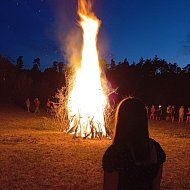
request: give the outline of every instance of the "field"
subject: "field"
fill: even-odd
[[[73,140],[71,136],[67,135],[60,131],[58,126],[44,113],[37,115],[32,113],[28,113],[18,108],[8,107],[10,108],[0,108],[0,189],[4,190],[9,189],[29,190],[32,189],[38,190],[43,189],[88,190],[102,190],[103,174],[101,164],[102,157],[107,147],[111,144],[111,140]],[[158,122],[149,122],[150,136],[160,142],[164,149],[167,155],[167,160],[164,166],[163,178],[161,186],[161,189],[172,189],[176,190],[185,189],[190,189],[190,125],[182,125],[180,126],[176,123],[172,124],[164,121]]]

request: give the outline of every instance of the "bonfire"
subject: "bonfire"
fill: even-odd
[[[69,126],[65,132],[73,134],[77,137],[90,138],[100,137],[107,135],[105,123],[105,109],[109,106],[108,99],[106,92],[105,82],[102,76],[102,71],[100,67],[97,46],[97,37],[101,23],[101,22],[95,15],[92,11],[92,3],[87,0],[78,0],[78,14],[80,18],[79,23],[81,27],[83,36],[83,42],[81,60],[79,66],[75,71],[69,82],[68,98],[67,106],[68,112]],[[71,63],[74,64],[79,64],[77,63]]]

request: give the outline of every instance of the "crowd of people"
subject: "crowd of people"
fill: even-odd
[[[36,97],[33,101],[29,98],[28,97],[25,101],[25,107],[27,111],[27,112],[31,112],[38,113],[40,112],[40,109],[41,103],[38,97]],[[46,102],[45,109],[47,113],[51,113],[51,109],[53,105],[53,102],[48,98]]]
[[[30,99],[31,98],[27,98],[25,101],[27,112],[31,112],[32,110],[32,106],[34,106],[34,113],[39,113],[40,109],[40,104],[41,104],[40,100],[36,97],[33,101],[33,105],[32,103]]]
[[[180,106],[177,110],[176,107],[173,105],[169,105],[166,107],[159,105],[158,106],[152,105],[151,107],[147,106],[146,107],[147,113],[150,120],[157,120],[159,121],[164,119],[173,123],[174,121],[178,121],[178,123],[183,123],[184,121],[188,124],[190,124],[190,107],[187,108],[187,111],[184,106]],[[39,113],[41,103],[39,99],[39,98],[36,97],[33,101],[34,111],[34,113]],[[32,109],[31,102],[30,98],[27,98],[25,102],[27,111],[30,112],[31,112]],[[46,105],[46,109],[47,113],[50,113],[51,111],[52,103],[50,99],[47,99]]]
[[[31,112],[33,111],[35,113],[39,113],[40,111],[40,107],[41,103],[39,99],[39,98],[36,97],[33,101],[33,105],[32,102],[30,99],[31,98],[27,98],[25,101],[26,108],[27,112]],[[52,103],[49,98],[48,100],[47,98],[46,107],[46,112],[49,113],[51,112]]]
[[[26,108],[27,112],[31,112],[34,111],[34,113],[39,113],[40,111],[40,107],[41,103],[39,99],[39,98],[36,97],[33,101],[33,102],[29,99],[31,98],[27,98],[25,101]]]
[[[161,105],[157,106],[153,105],[150,107],[146,106],[148,117],[149,115],[149,119],[154,120],[159,120],[166,119],[164,120],[173,122],[177,120],[179,124],[180,123],[183,123],[184,121],[188,124],[190,124],[190,107],[187,108],[187,111],[184,106],[180,106],[177,110],[176,108],[173,104],[173,106],[169,105],[166,107],[165,107]]]

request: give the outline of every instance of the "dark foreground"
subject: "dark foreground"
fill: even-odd
[[[98,190],[102,189],[103,172],[101,166],[101,162],[102,156],[107,147],[110,145],[111,141],[107,140],[73,140],[71,136],[68,136],[58,130],[54,122],[44,114],[36,115],[14,108],[0,109],[0,189],[4,190],[7,189],[28,189],[41,189]],[[190,189],[190,126],[184,125],[179,127],[177,123],[173,124],[163,122],[150,122],[150,136],[160,142],[167,154],[167,161],[164,166],[163,180],[161,185],[161,189],[173,189],[177,190],[184,189]]]

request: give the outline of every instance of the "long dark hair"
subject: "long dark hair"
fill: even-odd
[[[127,98],[123,100],[122,100],[118,106],[116,111],[115,122],[115,138],[114,136],[113,144],[119,147],[128,147],[132,152],[137,162],[142,162],[148,160],[150,157],[149,144],[149,140],[148,123],[147,112],[144,104],[139,100],[135,98]]]

